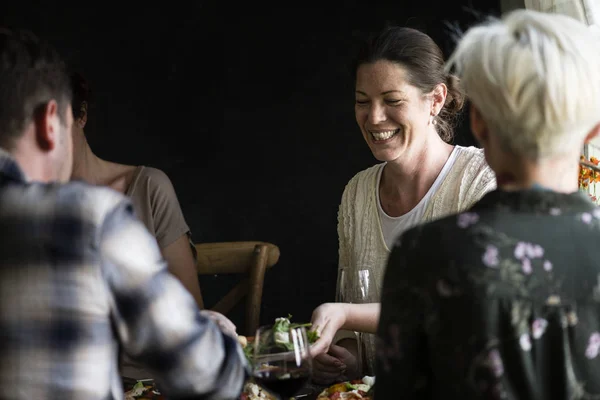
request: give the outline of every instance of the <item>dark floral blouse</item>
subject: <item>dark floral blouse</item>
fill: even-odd
[[[381,317],[378,334],[376,399],[544,399],[600,399],[600,210],[581,193],[565,194],[539,190],[508,192],[498,190],[488,194],[469,211],[414,228],[400,237],[391,254],[383,284]]]

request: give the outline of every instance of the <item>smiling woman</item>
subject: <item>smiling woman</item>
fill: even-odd
[[[453,120],[463,106],[464,97],[457,78],[445,71],[443,53],[428,35],[410,28],[392,27],[386,29],[366,42],[358,55],[355,71],[356,98],[355,109],[356,121],[366,142],[374,156],[380,163],[355,175],[345,187],[338,215],[339,255],[339,267],[351,272],[357,270],[369,270],[378,294],[387,260],[396,238],[409,228],[468,208],[496,186],[495,177],[485,161],[483,151],[473,147],[463,147],[450,144],[453,138]],[[331,371],[343,361],[337,371],[348,374],[350,355],[335,347],[338,359],[325,355],[317,356],[315,364],[315,375],[325,381],[339,379]],[[321,313],[326,309],[328,313],[342,313],[349,308],[329,306],[315,310],[313,324],[323,326],[325,320],[344,320]],[[364,334],[367,374],[373,373],[374,355],[374,336]],[[321,333],[322,340],[334,341],[333,334],[341,327],[331,323],[329,328]],[[352,345],[346,339],[339,344]],[[348,298],[351,303],[359,299]]]

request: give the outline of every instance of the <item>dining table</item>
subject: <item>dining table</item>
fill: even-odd
[[[148,389],[143,393],[153,397],[144,397],[136,398],[136,400],[155,399],[168,400],[168,398],[160,392],[160,388],[157,388],[153,379],[151,372],[145,369],[140,365],[130,361],[125,357],[122,361],[120,369],[125,394],[132,389],[134,385],[140,382]],[[293,399],[298,400],[316,400],[318,396],[329,385],[320,385],[313,382],[309,382],[299,391]],[[254,337],[247,337],[247,341],[250,343],[254,341]],[[249,378],[247,382],[251,382],[253,378]]]
[[[125,376],[122,376],[122,381],[124,393],[128,393],[137,384],[142,384],[146,389],[141,396],[134,399],[139,400],[154,399],[157,400],[168,400],[168,397],[161,393],[159,388],[156,385],[154,380],[150,378],[138,379]],[[322,386],[314,383],[309,383],[292,399],[299,400],[316,400],[319,394],[324,390],[326,386]]]

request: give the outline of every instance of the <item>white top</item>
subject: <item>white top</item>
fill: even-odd
[[[344,191],[338,213],[339,268],[345,268],[348,276],[358,275],[357,270],[370,270],[371,286],[378,299],[390,249],[385,240],[377,206],[379,202],[377,197],[380,173],[386,163],[380,163],[356,174],[348,183]],[[463,147],[456,155],[456,159],[437,189],[428,200],[419,222],[426,222],[463,211],[469,208],[488,192],[496,188],[495,175],[485,161],[483,150],[473,147]],[[366,352],[366,358],[369,368],[368,374],[373,372],[375,343],[373,335],[363,335]]]
[[[465,148],[460,146],[455,146],[444,166],[429,190],[415,207],[403,215],[396,217],[392,217],[385,213],[382,207],[380,199],[380,186],[382,173],[384,168],[380,168],[378,172],[376,192],[377,198],[377,206],[381,225],[382,233],[386,246],[391,249],[396,238],[405,231],[417,225],[422,219],[429,201],[433,195],[438,189],[455,162],[458,154]]]

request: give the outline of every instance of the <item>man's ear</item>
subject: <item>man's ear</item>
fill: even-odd
[[[84,101],[81,104],[79,112],[80,117],[78,118],[77,118],[76,122],[82,130],[85,126],[87,122],[88,103]]]
[[[469,108],[471,130],[475,138],[481,146],[485,146],[489,144],[489,131],[486,123],[483,119],[481,114],[477,108],[470,102],[470,110]]]
[[[52,151],[55,147],[59,139],[60,131],[60,122],[58,106],[57,102],[54,100],[50,100],[49,102],[42,105],[37,108],[34,113],[34,120],[36,131],[35,133],[37,142],[40,148],[45,151]]]

